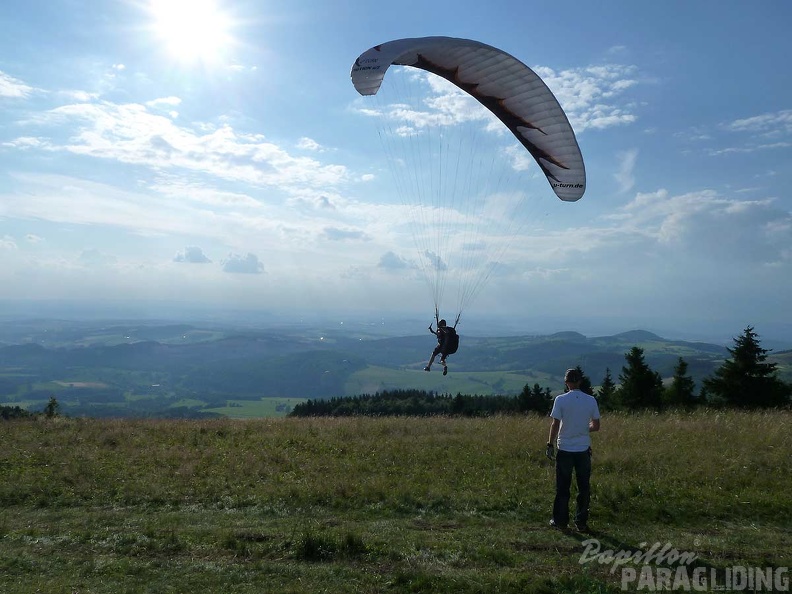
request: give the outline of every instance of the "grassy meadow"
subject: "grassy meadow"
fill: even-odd
[[[606,415],[595,437],[591,534],[553,531],[548,524],[554,491],[554,467],[543,455],[550,422],[540,417],[450,418],[230,419],[203,421],[52,419],[0,423],[0,593],[88,593],[435,592],[620,593],[620,570],[596,561],[580,562],[586,539],[597,539],[603,550],[641,551],[657,543],[697,555],[696,565],[722,570],[733,566],[780,567],[792,566],[792,430],[792,412],[697,411],[692,413]]]

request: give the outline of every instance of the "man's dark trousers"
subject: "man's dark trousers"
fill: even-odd
[[[570,452],[559,450],[556,456],[556,494],[553,507],[553,519],[556,526],[568,526],[569,518],[569,506],[570,492],[573,470],[575,474],[578,491],[576,502],[576,509],[574,521],[576,525],[585,525],[588,520],[590,496],[591,451],[577,452]]]

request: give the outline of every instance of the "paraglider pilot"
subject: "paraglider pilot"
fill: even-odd
[[[431,366],[438,354],[441,355],[440,363],[443,367],[443,375],[447,374],[448,370],[446,362],[446,357],[456,351],[453,346],[455,332],[454,328],[448,326],[445,318],[438,321],[437,330],[434,330],[431,324],[428,328],[430,332],[436,335],[438,343],[433,351],[427,366],[423,370],[430,371]]]

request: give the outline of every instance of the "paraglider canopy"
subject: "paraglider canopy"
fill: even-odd
[[[356,59],[351,72],[352,82],[360,95],[372,95],[378,92],[388,69],[392,64],[409,66],[430,72],[449,81],[473,97],[495,115],[533,157],[558,197],[565,201],[576,201],[584,194],[586,186],[585,166],[574,132],[563,110],[552,92],[536,73],[511,55],[491,46],[472,40],[444,37],[426,37],[395,40],[372,47]]]
[[[523,231],[527,223],[538,224],[543,216],[527,209],[541,207],[541,195],[527,199],[529,186],[523,176],[537,165],[559,199],[568,203],[580,200],[586,189],[585,167],[575,134],[557,99],[538,75],[519,60],[502,50],[476,41],[442,36],[395,40],[372,47],[355,59],[350,79],[358,92],[380,108],[361,111],[376,118],[395,192],[401,197],[416,247],[416,268],[422,271],[434,294],[435,312],[439,310],[448,280],[457,283],[457,325],[462,311],[480,291],[502,261],[522,263],[528,238]]]

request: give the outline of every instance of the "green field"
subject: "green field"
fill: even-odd
[[[402,389],[406,384],[417,390],[431,391],[440,394],[517,394],[527,385],[532,386],[537,383],[543,386],[558,384],[558,379],[542,374],[523,374],[511,372],[471,372],[457,371],[451,362],[448,375],[442,376],[442,368],[438,363],[430,373],[420,370],[408,370],[371,366],[351,374],[344,388],[344,395],[373,394],[377,392]],[[304,402],[307,398],[267,397],[254,400],[228,399],[229,406],[213,407],[200,398],[183,398],[171,401],[165,408],[185,407],[203,412],[220,414],[232,419],[247,419],[285,416],[297,403]],[[106,384],[82,378],[68,377],[56,381],[35,383],[30,385],[39,395],[38,399],[30,399],[23,390],[12,399],[0,400],[0,405],[21,407],[32,410],[42,410],[52,395],[61,400],[61,395],[71,387],[82,388],[87,390],[106,387]],[[109,405],[123,411],[136,402],[143,400],[152,401],[152,406],[162,394],[150,384],[156,379],[145,380],[135,377],[139,393],[127,391],[124,402],[116,402]],[[68,416],[70,402],[62,401],[62,409]]]
[[[269,417],[284,417],[292,410],[295,405],[306,401],[308,399],[302,398],[263,398],[257,401],[241,400],[233,400],[229,401],[229,406],[217,408],[211,408],[201,409],[207,412],[213,412],[232,419],[251,419]]]
[[[66,419],[5,422],[0,427],[0,593],[339,592],[533,592],[600,593],[621,591],[622,569],[584,552],[594,538],[603,550],[637,552],[664,545],[696,556],[691,564],[648,562],[649,569],[721,572],[736,566],[777,569],[791,565],[792,413],[699,411],[689,414],[606,415],[595,439],[591,534],[555,531],[547,526],[553,495],[553,469],[543,455],[548,426],[546,417],[273,419],[192,421]]]
[[[442,367],[436,362],[429,373],[422,370],[404,370],[370,366],[351,375],[345,386],[346,395],[371,394],[387,390],[403,389],[407,385],[412,389],[430,391],[442,394],[519,394],[526,384],[531,385],[538,382],[543,386],[558,384],[557,378],[551,378],[544,374],[529,375],[512,372],[495,371],[487,372],[478,371],[474,372],[458,371],[449,357],[449,375],[442,376]]]

